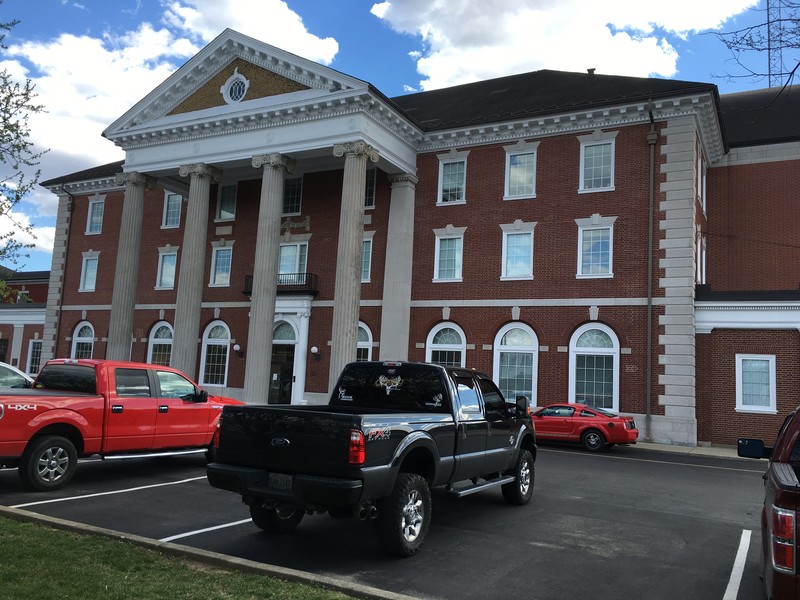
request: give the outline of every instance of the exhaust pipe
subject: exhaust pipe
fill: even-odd
[[[377,517],[378,513],[377,507],[371,504],[359,504],[354,507],[353,514],[361,520],[374,519]]]
[[[376,506],[372,505],[370,505],[368,512],[368,517],[369,519],[373,519],[377,518],[378,514],[378,510]]]

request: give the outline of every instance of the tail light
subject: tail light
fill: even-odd
[[[787,573],[795,574],[795,523],[796,515],[795,511],[772,506],[772,558],[773,566],[776,570]]]
[[[352,465],[362,465],[365,461],[365,442],[363,432],[359,430],[351,430],[350,436],[348,458],[348,463]]]

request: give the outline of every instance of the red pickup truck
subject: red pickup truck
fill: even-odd
[[[766,446],[761,439],[743,438],[738,439],[738,453],[741,457],[770,459],[764,476],[765,488],[765,498],[761,518],[762,543],[761,562],[761,573],[765,587],[765,597],[771,600],[795,600],[800,598],[800,575],[798,571],[798,537],[800,512],[800,406],[787,416],[779,432],[773,447]]]
[[[98,455],[104,459],[214,452],[214,442],[219,416],[224,405],[245,403],[229,398],[211,396],[180,371],[167,367],[141,363],[101,360],[55,359],[44,364],[31,389],[0,389],[0,466],[17,467],[22,481],[35,490],[52,490],[64,486],[74,474],[78,458]]]

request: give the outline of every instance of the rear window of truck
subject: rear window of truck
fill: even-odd
[[[42,389],[80,393],[97,394],[95,370],[91,367],[81,365],[49,364],[43,367],[34,384],[35,389]]]
[[[350,364],[343,373],[333,394],[330,406],[355,406],[378,410],[413,412],[422,412],[449,413],[451,409],[440,370],[418,365],[398,365],[391,363]]]

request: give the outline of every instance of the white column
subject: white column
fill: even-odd
[[[295,356],[294,381],[292,389],[291,404],[304,404],[304,399],[306,371],[307,371],[308,341],[310,313],[304,312],[297,315],[299,321],[298,342],[295,348]]]
[[[156,187],[156,180],[148,175],[134,172],[116,174],[116,185],[125,185],[122,219],[118,243],[106,357],[112,360],[130,360],[137,286],[138,280],[145,188],[152,189]]]
[[[211,180],[219,181],[222,174],[220,170],[204,164],[180,166],[179,173],[181,177],[191,176],[190,181],[187,216],[180,258],[171,365],[196,379],[197,347],[198,343],[206,250]]]
[[[280,219],[282,210],[285,173],[294,171],[295,161],[276,153],[267,155],[253,156],[252,163],[254,168],[263,167],[252,290],[244,390],[244,399],[250,404],[268,404],[269,378],[271,364],[280,241]]]
[[[59,194],[53,251],[42,341],[42,352],[41,356],[42,364],[49,359],[55,358],[58,340],[59,332],[60,318],[66,263],[72,207],[72,199],[67,193]]]
[[[358,319],[359,320],[365,185],[367,161],[378,162],[378,150],[362,141],[357,141],[334,146],[334,156],[345,156],[345,160],[337,254],[331,346],[331,354],[329,378],[329,391],[333,388],[343,367],[356,359]]]
[[[411,288],[413,260],[415,187],[418,180],[414,175],[401,174],[390,177],[392,188],[389,216],[382,305],[380,352],[380,360],[407,360],[409,348]]]

